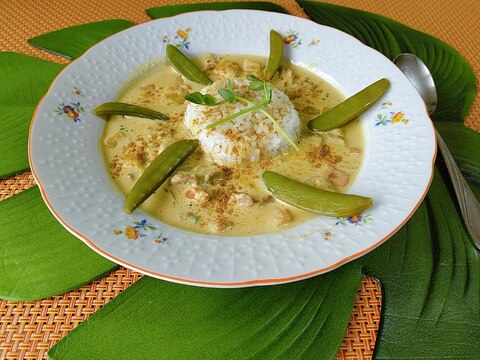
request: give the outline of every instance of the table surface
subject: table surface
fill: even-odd
[[[140,273],[124,268],[119,269],[88,285],[61,295],[37,301],[19,302],[0,301],[0,359],[37,359],[45,357],[46,351],[71,330],[141,277]],[[22,53],[59,63],[68,63],[67,60],[29,46],[27,40],[38,35],[72,25],[108,19],[125,19],[137,23],[149,21],[144,9],[163,5],[208,1],[162,0],[86,0],[79,2],[71,0],[2,1],[0,15],[0,51],[10,51]],[[383,15],[438,38],[452,45],[469,63],[476,75],[480,74],[480,26],[478,22],[480,15],[480,5],[477,0],[465,0],[460,4],[452,6],[452,2],[447,0],[384,0],[326,0],[322,2],[350,7]],[[379,323],[382,297],[379,284],[374,279],[364,279],[361,284],[344,339],[337,355],[337,359],[367,359],[372,357]],[[36,184],[29,172],[0,181],[0,201]],[[480,97],[478,93],[466,121],[466,125],[480,131]],[[275,0],[274,2],[282,6],[295,16],[307,17],[296,2],[291,0]]]

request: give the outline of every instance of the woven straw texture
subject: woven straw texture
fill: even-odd
[[[0,359],[46,359],[46,351],[71,330],[141,277],[139,273],[125,268],[121,268],[88,285],[61,295],[37,301],[21,302],[0,301]],[[150,20],[143,10],[148,8],[176,3],[196,2],[181,0],[137,0],[133,2],[125,0],[86,0],[79,3],[72,0],[2,1],[0,16],[0,51],[12,51],[27,54],[58,63],[68,63],[67,60],[31,47],[26,42],[29,38],[64,27],[99,20],[119,18],[139,23]],[[395,0],[380,1],[374,0],[323,0],[330,3],[372,12],[389,17],[413,28],[430,34],[448,43],[458,50],[470,64],[476,74],[480,74],[480,26],[476,23],[480,16],[480,7],[477,0],[464,0],[461,6],[452,6],[449,0],[404,0],[400,2]],[[371,359],[379,325],[382,299],[380,285],[374,279],[364,279],[361,284],[344,339],[336,359]],[[36,184],[29,172],[0,181],[0,201]],[[480,131],[480,99],[478,95],[466,121],[466,125]],[[299,6],[292,0],[274,0],[296,16],[306,17]]]

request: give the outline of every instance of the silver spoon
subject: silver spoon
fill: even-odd
[[[476,247],[480,250],[480,204],[473,193],[455,162],[453,157],[444,142],[439,133],[435,130],[436,138],[439,148],[442,154],[452,181],[462,215],[467,229],[473,240]],[[393,61],[395,64],[413,84],[419,93],[426,105],[429,115],[435,111],[437,104],[437,95],[434,82],[430,72],[424,63],[415,55],[406,53],[398,55]]]

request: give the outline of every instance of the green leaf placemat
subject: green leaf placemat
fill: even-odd
[[[47,355],[53,359],[270,359],[276,358],[289,359],[326,359],[334,357],[341,343],[361,277],[359,265],[350,264],[331,274],[285,285],[236,289],[209,289],[175,284],[144,277],[83,323],[74,334],[52,348]]]
[[[442,137],[455,158],[457,165],[461,168],[464,175],[468,180],[480,187],[480,164],[478,160],[480,156],[480,137],[479,133],[462,125],[462,124],[450,122],[439,122],[434,125],[442,135]]]
[[[124,20],[107,20],[69,27],[41,35],[32,39],[28,40],[29,44],[44,50],[72,59],[78,58],[89,48],[100,41],[120,31],[131,27],[134,23]]]
[[[54,218],[42,200],[39,190],[35,187],[22,192],[0,203],[0,256],[1,260],[0,273],[0,298],[8,300],[31,300],[47,297],[77,288],[114,269],[117,265],[95,253],[78,239],[65,230],[61,224]]]
[[[479,254],[466,231],[456,205],[444,164],[439,160],[441,166],[437,167],[433,182],[425,200],[414,215],[398,233],[375,251],[358,260],[363,263],[365,273],[380,278],[383,290],[383,305],[380,328],[375,349],[375,359],[437,359],[441,358],[464,359],[475,359],[480,353],[480,343],[477,339],[480,335],[480,263]]]
[[[30,122],[37,104],[46,92],[55,76],[59,73],[63,66],[25,55],[15,53],[4,52],[0,54],[0,147],[1,151],[0,162],[0,178],[25,171],[29,168],[27,146]]]
[[[49,355],[52,359],[153,358],[163,359],[218,358],[285,358],[328,359],[333,358],[345,330],[346,320],[351,310],[351,298],[360,278],[359,270],[362,265],[365,274],[379,278],[384,288],[382,323],[375,350],[377,359],[460,358],[474,358],[480,352],[480,344],[477,340],[480,334],[479,293],[479,256],[465,232],[444,179],[437,174],[426,200],[408,223],[389,241],[368,255],[327,274],[292,284],[258,288],[236,289],[204,289],[172,284],[145,277],[95,314],[50,350]]]
[[[145,278],[94,315],[57,344],[48,354],[55,359],[88,357],[143,358],[190,358],[198,354],[208,354],[208,358],[240,358],[261,356],[269,353],[256,352],[255,338],[268,348],[273,342],[278,344],[278,351],[272,355],[282,358],[333,358],[338,342],[335,333],[342,337],[345,327],[330,329],[327,336],[320,325],[317,336],[324,341],[312,342],[298,342],[304,337],[284,326],[284,331],[266,330],[279,319],[292,326],[299,319],[288,309],[298,308],[296,303],[286,305],[281,300],[298,290],[299,284],[325,285],[329,278],[344,280],[343,286],[354,280],[358,283],[358,270],[361,265],[365,274],[377,276],[383,284],[385,292],[381,328],[376,349],[376,358],[476,358],[480,352],[478,337],[480,333],[479,294],[479,274],[480,266],[478,255],[460,220],[448,181],[438,174],[446,172],[440,160],[439,167],[426,200],[407,224],[390,240],[366,256],[328,274],[298,283],[278,286],[282,288],[282,296],[274,296],[271,288],[255,288],[236,290],[221,290],[188,288],[189,296],[185,296],[182,286]],[[384,48],[389,57],[404,51],[417,53],[409,39],[415,31],[390,20],[363,12],[309,2],[310,12],[321,13],[341,28],[346,23],[356,37],[369,39],[369,43],[380,47],[391,42],[395,45]],[[467,64],[453,49],[440,42],[447,50],[425,62],[434,68],[445,66],[452,61],[463,70],[459,78],[450,76],[450,71],[435,71],[440,92],[445,94],[455,86],[463,89],[462,93],[454,92],[452,97],[440,113],[439,120],[462,121],[471,104],[472,94],[475,89],[473,76]],[[260,332],[253,312],[246,317],[252,321],[242,322],[245,315],[238,307],[227,305],[248,301],[254,310],[258,304],[270,303],[262,318],[266,337]],[[235,342],[236,331],[231,330],[231,317],[236,318],[242,334],[246,325],[250,336],[243,347]],[[349,291],[344,287],[326,287],[323,300],[334,294],[341,299],[348,298]],[[437,46],[439,41],[418,32],[419,42],[429,52]],[[469,133],[472,141],[464,143],[462,149],[457,151],[464,155],[476,150],[472,144],[478,143],[479,134]],[[318,311],[309,319],[313,325],[320,319],[328,320],[324,307],[318,307]],[[473,179],[480,164],[477,157],[470,156],[470,174]],[[211,304],[217,304],[219,296],[230,301],[212,311]],[[292,349],[282,344],[296,344],[296,354],[281,349]],[[176,290],[163,300],[162,293],[169,287]],[[384,33],[384,22],[395,28]],[[299,294],[297,300],[307,307],[307,303]],[[158,332],[164,333],[164,326],[167,330],[166,337],[158,336]],[[461,124],[452,124],[461,133]],[[387,35],[377,39],[376,32]],[[135,329],[135,333],[127,331],[131,326]],[[188,301],[193,301],[195,306],[189,307]],[[130,339],[136,336],[142,339]]]
[[[448,182],[437,174],[426,201],[404,228],[385,244],[370,254],[331,273],[293,284],[262,288],[217,290],[196,288],[167,283],[145,277],[95,314],[49,352],[55,358],[132,358],[131,350],[135,349],[134,358],[160,358],[164,357],[191,358],[201,353],[213,357],[245,357],[241,350],[263,358],[274,350],[279,357],[332,358],[343,336],[359,280],[361,265],[365,272],[380,277],[385,289],[381,330],[376,349],[376,358],[432,358],[437,357],[474,358],[478,355],[479,315],[479,268],[478,255],[465,232],[455,207]],[[437,84],[446,95],[445,87],[467,83],[461,98],[452,98],[440,113],[439,120],[462,121],[471,103],[471,72],[470,68],[455,76],[438,71]],[[380,47],[385,39],[408,43],[411,29],[398,27],[381,41],[374,40],[378,23],[367,26],[370,17],[400,25],[387,19],[346,8],[350,16],[359,20],[353,31]],[[461,162],[471,179],[478,181],[478,147],[478,133],[467,133],[470,140],[464,143],[456,142],[453,155],[466,159]],[[39,197],[27,201],[18,200],[17,207],[11,202],[21,194],[0,204],[0,214],[8,214],[10,218],[41,205]],[[460,56],[454,52],[440,52],[445,67],[450,56]],[[1,243],[16,231],[10,228],[4,233],[0,228]],[[329,18],[334,19],[337,12],[343,17],[342,8],[330,9]],[[308,2],[311,7],[321,12],[326,5]],[[457,133],[463,133],[462,124],[451,124]],[[70,262],[62,263],[65,268],[79,262],[68,257]],[[56,222],[63,240],[65,230]],[[0,290],[10,283],[0,281]],[[18,262],[29,259],[16,256]],[[201,332],[212,335],[212,341]],[[438,173],[446,173],[442,166]],[[165,349],[165,353],[151,350]],[[234,339],[238,331],[241,337]],[[158,331],[165,337],[157,336]]]
[[[431,71],[438,91],[438,108],[432,116],[433,120],[463,122],[476,94],[476,81],[472,70],[463,57],[449,45],[431,36],[415,30],[397,22],[382,16],[348,8],[318,2],[298,0],[297,1],[310,18],[318,23],[336,28],[357,38],[365,44],[378,50],[391,59],[404,52],[413,53],[422,59]]]
[[[266,11],[283,13],[288,14],[288,11],[276,4],[268,2],[213,2],[209,3],[185,4],[165,6],[147,9],[146,13],[153,19],[168,17],[187,12],[206,10],[218,10],[241,9],[259,10]]]

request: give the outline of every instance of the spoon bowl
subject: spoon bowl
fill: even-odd
[[[435,84],[432,76],[426,65],[416,55],[405,53],[397,56],[393,61],[395,64],[404,74],[416,88],[426,105],[428,113],[432,114],[435,110],[437,106],[437,94]]]

